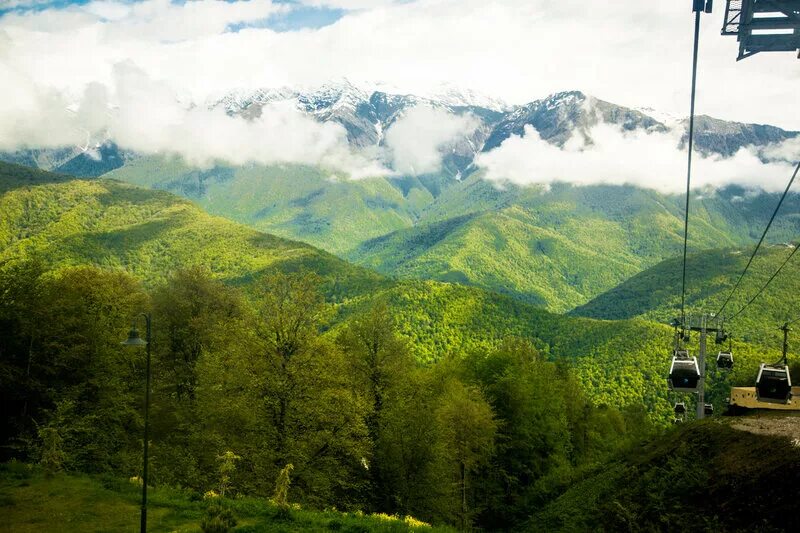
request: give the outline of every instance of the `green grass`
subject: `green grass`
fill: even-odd
[[[0,530],[27,533],[58,531],[105,532],[139,530],[141,490],[139,486],[121,478],[60,473],[50,478],[45,477],[38,468],[20,463],[0,465]],[[245,497],[222,500],[234,510],[238,523],[234,531],[242,533],[312,531],[362,532],[451,531],[441,527],[411,527],[398,518],[381,515],[366,515],[356,512],[345,513],[332,510],[293,509],[288,515],[280,513],[277,507],[263,499]],[[200,532],[200,524],[208,504],[199,493],[167,487],[156,487],[148,489],[148,532]]]

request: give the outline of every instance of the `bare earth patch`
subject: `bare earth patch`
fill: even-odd
[[[787,416],[773,416],[753,417],[743,417],[738,419],[730,425],[735,429],[752,433],[768,435],[781,436],[791,439],[795,446],[800,447],[800,417],[791,415]]]

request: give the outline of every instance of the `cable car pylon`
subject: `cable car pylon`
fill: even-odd
[[[716,325],[709,325],[709,321],[714,317],[703,313],[696,324],[690,320],[680,325],[678,319],[673,320],[672,324],[675,328],[675,346],[668,378],[669,390],[676,392],[693,393],[697,395],[696,415],[697,419],[702,419],[713,414],[713,406],[705,403],[705,380],[707,376],[707,366],[706,362],[708,338],[708,334],[714,334],[715,340],[729,338],[724,330],[724,324],[719,320]],[[691,357],[688,350],[682,345],[688,338],[691,331],[699,332],[699,348],[697,357]],[[733,355],[730,351],[717,354],[717,363],[721,363],[720,354],[727,353],[732,367]],[[729,368],[723,362],[722,367]],[[728,361],[726,356],[721,360]]]

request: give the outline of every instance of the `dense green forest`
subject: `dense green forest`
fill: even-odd
[[[500,525],[524,518],[531,504],[569,480],[572,470],[599,459],[651,427],[644,411],[594,405],[569,367],[549,361],[529,342],[509,338],[494,350],[478,350],[428,366],[416,362],[394,326],[388,307],[375,304],[367,313],[355,315],[333,335],[320,334],[330,314],[315,274],[275,274],[259,279],[253,301],[199,269],[180,270],[148,293],[128,274],[85,266],[45,272],[36,261],[5,268],[0,286],[3,416],[9,422],[2,435],[7,455],[43,462],[53,469],[134,476],[140,474],[141,395],[144,379],[143,353],[121,347],[129,322],[141,308],[152,310],[155,327],[150,473],[154,484],[181,485],[195,490],[270,496],[281,469],[292,464],[290,498],[305,505],[400,513],[436,523]]]
[[[318,273],[326,300],[332,306],[333,317],[326,329],[335,330],[345,319],[370,307],[376,299],[384,300],[391,307],[399,331],[417,361],[429,362],[475,349],[490,350],[510,336],[527,339],[550,358],[572,360],[579,379],[594,402],[620,406],[636,403],[645,405],[655,416],[666,420],[670,412],[662,382],[669,365],[670,331],[665,327],[639,321],[608,322],[556,316],[514,299],[463,285],[425,281],[391,281],[303,244],[262,234],[225,220],[209,216],[189,202],[168,193],[137,188],[111,180],[76,181],[5,164],[4,182],[9,189],[0,197],[0,205],[7,214],[2,223],[3,247],[0,258],[9,261],[37,258],[49,268],[90,264],[105,268],[121,268],[142,280],[148,289],[164,281],[171,271],[206,264],[214,278],[241,287],[251,296],[254,280],[265,274],[305,270]],[[759,357],[757,349],[742,345],[742,356]]]
[[[321,168],[297,165],[222,167],[200,170],[188,166],[179,158],[141,157],[104,176],[142,186],[170,191],[195,201],[207,211],[248,225],[258,230],[305,242],[333,253],[343,254],[353,249],[359,242],[410,226],[420,216],[422,209],[434,200],[432,192],[419,183],[405,184],[401,189],[386,178],[352,180]]]
[[[579,187],[554,183],[549,189],[508,187],[501,189],[475,175],[453,187],[428,208],[418,225],[364,242],[347,258],[384,273],[418,279],[433,279],[470,284],[517,297],[556,312],[564,312],[584,303],[660,261],[680,254],[683,237],[683,220],[681,198],[631,186],[597,186]],[[756,240],[778,199],[774,194],[745,195],[738,187],[715,191],[703,191],[693,207],[689,247],[693,250],[746,245]],[[781,242],[793,238],[799,231],[797,216],[800,197],[790,196],[783,210],[791,215],[777,218],[768,242]]]

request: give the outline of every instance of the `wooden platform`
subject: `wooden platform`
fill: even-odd
[[[758,401],[756,395],[755,387],[732,387],[730,394],[729,407],[733,408],[781,410],[786,411],[800,411],[800,387],[792,387],[792,393],[793,397],[789,404],[782,404],[763,402]]]

